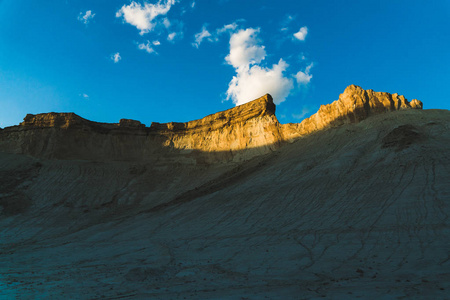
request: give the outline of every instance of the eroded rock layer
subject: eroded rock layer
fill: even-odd
[[[209,162],[228,160],[243,160],[272,151],[287,141],[291,141],[319,130],[348,123],[357,123],[372,115],[389,111],[413,108],[422,109],[422,103],[416,99],[410,102],[400,95],[364,90],[357,86],[351,85],[340,95],[339,100],[327,105],[322,105],[317,113],[298,124],[280,124],[275,115],[275,105],[271,96],[267,94],[260,98],[240,106],[210,115],[198,120],[182,123],[152,123],[149,128],[135,120],[123,119],[118,123],[100,123],[87,120],[73,113],[49,113],[26,116],[20,125],[7,128],[1,131],[0,140],[1,149],[16,153],[24,153],[36,156],[62,158],[132,160],[136,159],[151,160],[158,156],[166,156],[176,153],[180,157],[186,157],[188,161]]]
[[[372,90],[365,90],[358,86],[354,85],[349,85],[339,97],[339,99],[328,105],[322,105],[317,113],[297,124],[289,124],[283,125],[283,131],[285,139],[290,139],[309,134],[315,131],[323,129],[332,126],[338,126],[347,123],[356,123],[361,121],[372,115],[378,114],[390,111],[400,110],[413,108],[416,109],[422,109],[423,106],[421,101],[414,99],[410,102],[402,95],[379,92],[375,92]]]

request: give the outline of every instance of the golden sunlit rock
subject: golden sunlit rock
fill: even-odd
[[[370,116],[390,111],[414,108],[422,109],[422,103],[415,99],[410,103],[402,95],[365,90],[352,84],[340,95],[339,100],[327,105],[322,105],[317,113],[297,124],[280,124],[275,115],[275,105],[271,96],[267,94],[251,102],[186,123],[153,123],[147,128],[138,121],[123,119],[117,124],[99,123],[86,120],[73,113],[48,113],[26,116],[20,126],[5,130],[3,140],[8,139],[8,135],[14,137],[9,145],[14,152],[49,157],[91,159],[113,159],[126,160],[139,158],[146,160],[152,155],[162,155],[168,151],[179,150],[185,156],[189,154],[194,159],[209,162],[229,160],[246,160],[258,155],[265,154],[277,149],[284,143],[323,129],[348,123],[357,123]],[[31,135],[29,131],[36,129],[49,129],[36,131]],[[60,128],[67,131],[61,132]],[[41,144],[44,140],[46,145]]]

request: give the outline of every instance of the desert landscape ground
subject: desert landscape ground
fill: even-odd
[[[26,116],[22,124],[0,130],[0,299],[223,299],[445,299],[450,291],[450,110],[423,110],[419,100],[407,101],[403,96],[366,90],[350,85],[336,102],[321,107],[317,113],[299,124],[280,124],[275,115],[275,107],[270,94],[235,108],[186,123],[151,124],[148,128],[134,120],[122,120],[116,124],[95,123],[73,114],[52,113]]]

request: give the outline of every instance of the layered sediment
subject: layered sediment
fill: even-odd
[[[7,128],[1,131],[0,140],[0,148],[10,152],[29,154],[36,156],[59,158],[132,160],[137,159],[151,160],[156,155],[166,155],[170,153],[176,153],[209,162],[220,160],[243,160],[275,150],[284,143],[312,133],[316,131],[348,123],[357,123],[372,115],[397,110],[416,108],[421,109],[423,104],[415,99],[410,102],[401,95],[366,90],[351,84],[337,100],[327,105],[322,105],[317,113],[297,124],[280,124],[275,115],[275,105],[271,96],[267,94],[255,100],[228,110],[209,115],[201,119],[183,123],[152,123],[149,128],[135,120],[123,119],[116,123],[100,123],[87,120],[73,113],[48,113],[26,116],[20,125]]]
[[[291,139],[330,127],[338,126],[350,123],[357,123],[373,115],[397,110],[412,109],[422,109],[423,105],[421,101],[414,99],[410,102],[402,95],[386,93],[387,92],[375,92],[371,89],[365,90],[358,86],[354,85],[349,85],[339,97],[339,99],[327,105],[322,105],[317,113],[297,124],[287,124],[282,126],[285,139]]]
[[[267,97],[193,122],[144,125],[132,120],[123,120],[114,124],[95,123],[74,115],[54,114],[31,115],[20,125],[0,131],[0,298],[109,299],[222,299],[305,298],[370,299],[392,297],[408,299],[446,299],[450,285],[448,242],[450,238],[450,130],[450,111],[410,109],[422,107],[419,101],[408,102],[397,96],[366,91],[350,86],[338,101],[322,108],[319,113],[300,124],[277,124],[273,102]],[[279,141],[276,152],[254,157],[270,150],[273,141]],[[258,147],[239,149],[251,138]],[[202,151],[207,148],[227,150]],[[231,146],[232,137],[239,140]]]

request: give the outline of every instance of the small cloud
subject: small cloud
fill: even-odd
[[[300,71],[296,74],[293,76],[296,78],[297,84],[302,85],[306,85],[309,83],[313,76],[310,74],[310,70],[313,66],[313,63],[312,63],[306,67],[305,71]]]
[[[112,59],[114,63],[117,63],[122,59],[119,52],[116,53],[111,55],[111,61]]]
[[[153,53],[157,54],[157,53],[150,45],[150,41],[149,42],[148,40],[146,44],[142,43],[138,45],[138,47],[140,50],[144,50],[148,53],[150,54]],[[152,43],[154,45],[155,45],[153,41]],[[159,41],[155,41],[158,42],[159,44]]]
[[[77,19],[81,22],[87,25],[94,17],[95,15],[96,14],[91,12],[93,11],[89,10],[85,12],[86,13],[80,12],[78,17]]]
[[[205,39],[210,42],[218,42],[219,38],[222,34],[234,32],[238,26],[236,22],[233,23],[224,25],[223,27],[219,28],[218,28],[212,33],[207,30],[205,24],[202,28],[202,31],[194,35],[195,41],[192,45],[193,46],[197,48],[199,48],[199,47],[203,40],[205,40]]]
[[[80,94],[78,95],[87,100],[88,98],[89,100],[89,95],[88,95],[84,93],[82,94]]]
[[[157,46],[161,44],[158,40],[156,40],[151,43],[156,46]]]
[[[302,26],[298,32],[293,34],[293,36],[297,39],[301,41],[304,41],[308,33],[308,28],[305,26],[303,26],[303,28]]]
[[[234,23],[224,25],[223,27],[216,30],[216,34],[219,35],[220,35],[227,32],[232,32],[236,30],[237,26],[238,26],[236,22],[232,22]]]
[[[206,29],[206,26],[203,26],[202,29],[202,31],[196,34],[195,35],[195,42],[191,44],[195,47],[198,48],[199,48],[200,44],[202,43],[203,39],[208,38],[212,36],[210,32]]]
[[[190,8],[194,8],[196,3],[194,2],[196,1],[193,1],[190,6],[192,7]]]
[[[169,19],[168,18],[164,18],[162,22],[162,23],[167,30],[171,25],[171,23]]]
[[[141,4],[133,1],[128,5],[124,5],[121,9],[116,12],[116,18],[123,18],[123,21],[127,23],[136,27],[140,32],[140,36],[151,31],[156,27],[157,21],[158,16],[163,16],[167,14],[176,1],[174,0],[166,0],[163,4],[161,0],[154,4],[148,3]]]
[[[168,34],[167,39],[169,41],[173,41],[177,35],[177,33],[175,32],[171,32],[173,33]]]

